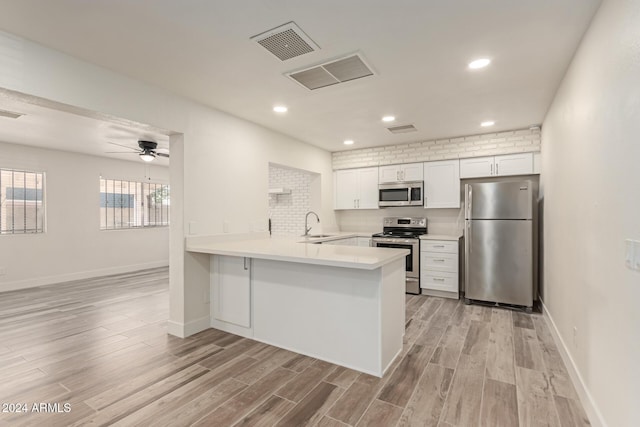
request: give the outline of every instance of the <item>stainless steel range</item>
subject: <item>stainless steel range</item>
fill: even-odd
[[[383,219],[383,232],[372,235],[372,246],[379,247],[409,249],[410,253],[406,259],[406,278],[407,282],[406,293],[416,294],[420,294],[419,273],[420,270],[419,265],[420,254],[419,249],[419,236],[427,233],[427,219],[423,217],[414,218],[408,217],[388,217]]]

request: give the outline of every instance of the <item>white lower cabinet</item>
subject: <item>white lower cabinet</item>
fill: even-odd
[[[243,329],[251,329],[251,258],[228,256],[211,256],[211,306],[212,326],[219,322],[224,324]]]
[[[420,286],[423,294],[459,299],[459,241],[439,240],[421,240],[420,279]]]
[[[357,237],[357,246],[363,247],[367,247],[371,246],[371,238],[367,237]]]

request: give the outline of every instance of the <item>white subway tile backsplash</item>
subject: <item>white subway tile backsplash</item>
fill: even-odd
[[[269,210],[272,226],[272,231],[273,235],[301,235],[304,231],[304,219],[306,212],[310,211],[311,199],[311,185],[312,175],[303,171],[281,167],[274,165],[269,165],[269,188],[286,188],[291,190],[291,194],[274,195],[270,195],[269,200]]]

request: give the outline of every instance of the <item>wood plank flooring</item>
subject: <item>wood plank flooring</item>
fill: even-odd
[[[28,413],[0,413],[0,425],[94,426],[384,426],[583,426],[589,423],[543,317],[494,308],[465,305],[458,301],[422,296],[406,296],[407,317],[403,351],[384,378],[378,378],[271,346],[211,329],[183,340],[166,334],[168,311],[168,269],[159,269],[61,284],[0,294],[0,403],[28,404]],[[60,404],[55,413],[32,412],[34,403]],[[71,404],[71,412],[64,412],[64,403]]]

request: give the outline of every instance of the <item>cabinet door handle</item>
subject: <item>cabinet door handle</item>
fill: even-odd
[[[361,207],[360,206],[360,199],[357,199],[357,208]]]
[[[432,261],[437,262],[445,262],[445,259],[435,259]]]
[[[491,175],[495,174],[493,172],[494,166],[495,165],[491,164]]]
[[[444,282],[445,279],[441,278],[438,278],[434,277],[433,280],[436,281]]]
[[[245,257],[244,258],[244,270],[248,270],[249,268],[249,258]]]
[[[496,163],[496,175],[499,175],[499,165],[500,164]]]

